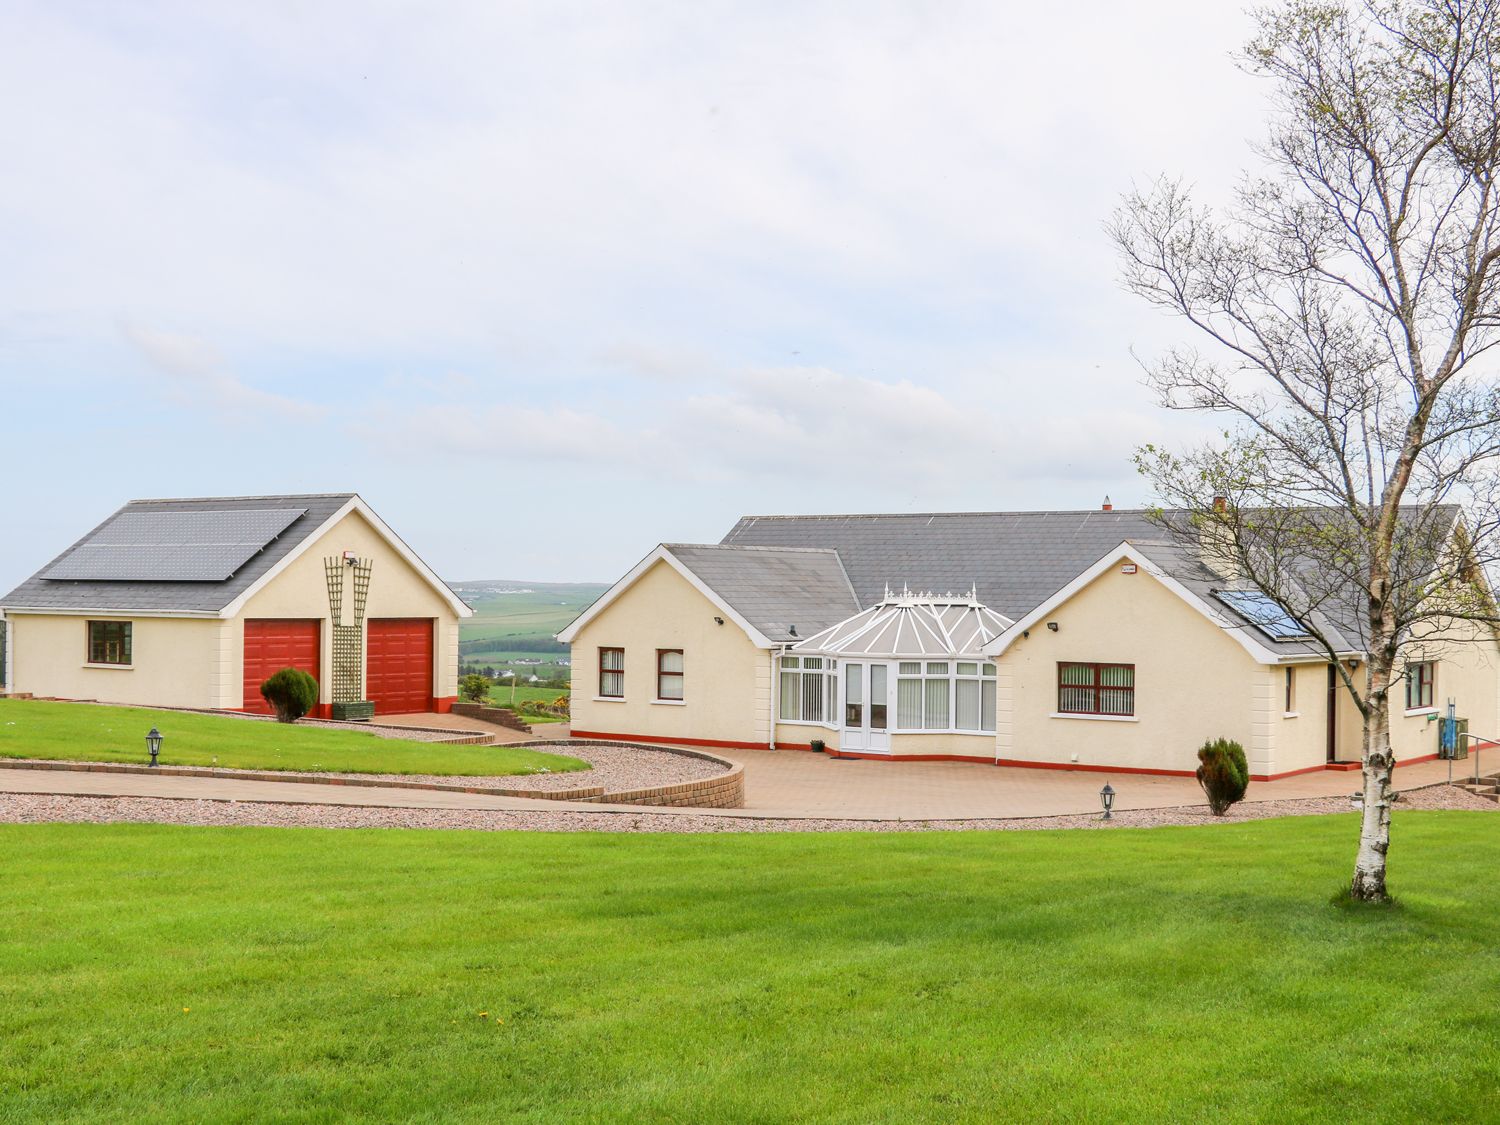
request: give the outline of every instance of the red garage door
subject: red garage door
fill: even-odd
[[[269,714],[272,710],[259,693],[261,682],[283,667],[293,667],[307,672],[320,682],[320,619],[246,619],[244,635],[244,673],[243,706],[246,711]]]
[[[368,623],[367,662],[367,697],[374,702],[376,714],[426,712],[432,709],[434,642],[433,619],[407,618],[387,619],[371,619]]]

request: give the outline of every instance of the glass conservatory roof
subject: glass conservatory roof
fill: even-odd
[[[987,608],[971,595],[889,594],[880,603],[818,633],[794,646],[793,651],[852,657],[936,657],[981,659],[982,647],[1014,623],[1010,619]]]

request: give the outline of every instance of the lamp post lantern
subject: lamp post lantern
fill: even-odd
[[[158,757],[163,737],[154,725],[146,737],[146,741],[150,758],[150,766],[155,768],[158,764]]]
[[[1111,819],[1112,813],[1112,808],[1115,796],[1115,791],[1110,784],[1106,783],[1100,792],[1100,796],[1103,809],[1103,815],[1102,819],[1107,820]]]

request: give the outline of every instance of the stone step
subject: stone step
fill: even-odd
[[[500,708],[464,702],[455,702],[451,708],[452,713],[506,727],[524,733],[533,733],[531,726],[523,720],[510,708]]]

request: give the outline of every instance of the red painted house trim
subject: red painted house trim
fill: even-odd
[[[828,756],[846,759],[856,759],[890,761],[935,761],[966,762],[986,764],[994,764],[994,759],[988,756],[941,754],[892,754],[857,751],[840,751],[830,748]]]
[[[839,750],[833,746],[825,746],[825,752],[832,758],[889,761],[944,761],[977,763],[1016,768],[1192,778],[1195,771],[1156,768],[996,759],[986,756],[946,754],[889,754]],[[580,730],[570,731],[571,737],[610,741],[637,742],[740,749],[768,750],[773,748],[767,743],[701,739]],[[1346,762],[1331,765],[1323,764],[1272,774],[1251,774],[1250,781],[1267,782],[1332,769],[1348,769]],[[811,744],[778,742],[774,749],[800,752],[812,752]],[[1435,753],[1396,762],[1397,768],[1437,759]],[[1486,743],[1486,747],[1500,744]]]
[[[1189,777],[1195,776],[1192,771],[1139,767],[1121,767],[1074,763],[1062,763],[1042,762],[1007,759],[995,759],[994,764],[998,766],[1070,771]]]
[[[445,714],[450,713],[453,705],[457,700],[458,696],[450,696],[446,697],[435,697],[432,701],[432,708],[434,713]]]
[[[768,743],[702,739],[592,731],[572,729],[569,736],[576,738],[612,741],[656,743],[660,744],[714,747],[737,749],[754,749],[765,750],[769,749]]]
[[[1090,772],[1183,777],[1195,777],[1195,771],[1136,767],[1125,767],[1072,763],[1058,763],[998,759],[994,762],[997,766]],[[1276,781],[1295,776],[1328,770],[1360,769],[1359,764],[1337,763],[1330,764],[1326,763],[1273,774],[1252,774],[1249,779],[1254,782]],[[1434,753],[1396,762],[1397,768],[1433,760],[1438,756]]]

